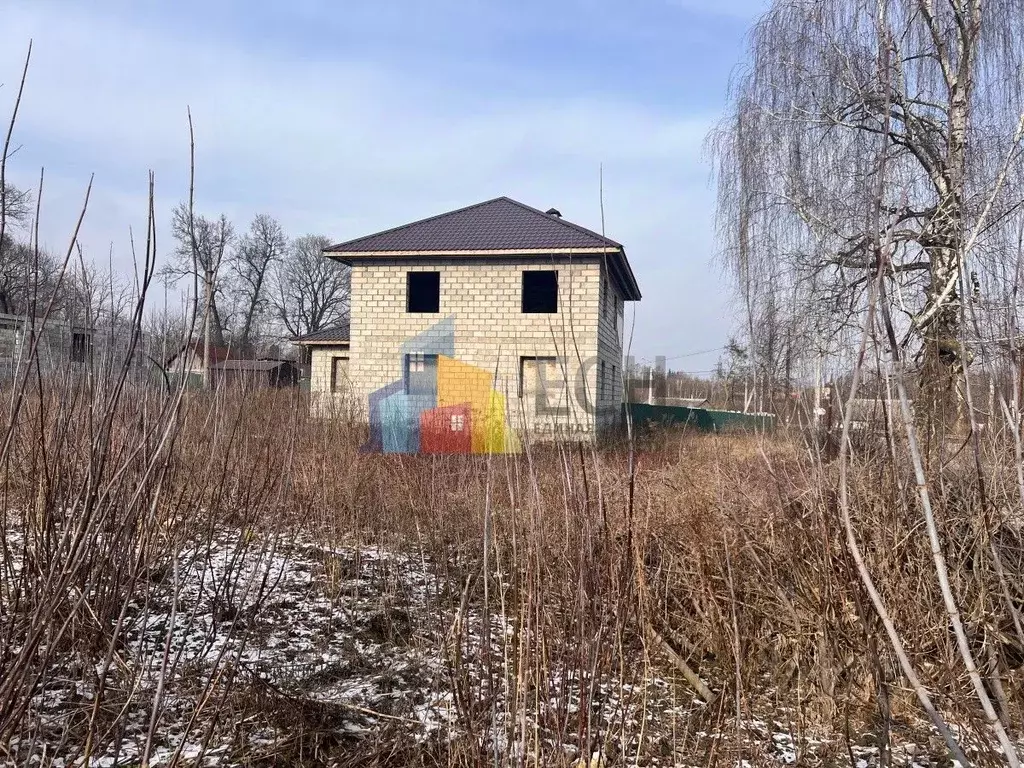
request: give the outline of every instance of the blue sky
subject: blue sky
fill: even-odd
[[[197,205],[204,214],[227,213],[242,229],[255,213],[272,213],[291,236],[312,232],[343,240],[503,194],[540,208],[557,207],[571,221],[600,229],[599,166],[604,165],[606,232],[624,243],[645,298],[636,307],[633,353],[642,358],[663,354],[671,357],[723,345],[733,322],[726,287],[712,264],[714,197],[703,139],[722,114],[730,74],[742,55],[747,30],[765,6],[763,0],[315,0],[178,0],[95,0],[89,3],[42,0],[3,0],[0,46],[0,114],[8,116],[26,44],[34,39],[33,60],[8,173],[17,185],[35,187],[41,166],[46,168],[41,237],[54,250],[64,250],[90,173],[97,174],[93,198],[81,241],[90,257],[129,270],[128,229],[144,230],[147,171],[156,172],[161,255],[172,249],[166,226],[171,207],[188,194],[187,106],[193,111],[197,146]],[[718,353],[679,358],[673,368],[710,370]]]

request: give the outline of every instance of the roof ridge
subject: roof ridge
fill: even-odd
[[[559,215],[549,214],[534,207],[509,197],[504,196],[497,199],[503,199],[533,213],[546,217],[566,227],[578,232],[603,240],[617,248],[623,248],[622,244],[604,235],[575,223],[564,219]]]
[[[502,200],[506,200],[513,203],[517,202],[506,196],[500,196],[494,198],[430,216],[350,240],[337,243],[326,248],[324,252],[330,252],[336,248],[352,245],[368,239],[396,232],[433,221],[451,215],[461,213]]]

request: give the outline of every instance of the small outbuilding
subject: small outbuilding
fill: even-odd
[[[313,409],[324,414],[348,399],[351,393],[351,383],[349,377],[350,343],[350,329],[348,320],[336,325],[293,339],[304,351],[304,357],[308,360],[310,390],[314,395]]]
[[[278,359],[228,359],[211,365],[211,373],[215,386],[262,388],[292,387],[298,384],[299,376],[298,368],[293,361]]]
[[[201,340],[184,346],[166,361],[164,368],[167,381],[170,386],[175,386],[182,376],[186,377],[188,387],[201,387],[204,380],[204,367],[209,360],[210,381],[213,386],[242,386],[262,388],[296,386],[299,381],[299,369],[295,362],[287,359],[238,356],[230,347],[212,345],[205,351]]]

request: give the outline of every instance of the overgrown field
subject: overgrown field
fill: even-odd
[[[0,756],[9,765],[318,765],[441,766],[949,764],[942,741],[928,724],[850,557],[837,503],[838,469],[800,435],[740,436],[660,432],[599,446],[530,446],[517,456],[386,456],[361,454],[362,429],[354,424],[313,420],[298,392],[165,393],[71,376],[5,395],[2,464],[3,553],[0,588]],[[952,584],[984,682],[1016,740],[1021,739],[1024,668],[1024,545],[1018,477],[1011,446],[993,434],[982,442],[982,486],[972,452],[954,447],[932,465],[932,491]],[[854,444],[849,487],[853,524],[865,561],[918,676],[972,761],[1002,763],[949,628],[912,475],[896,438]]]

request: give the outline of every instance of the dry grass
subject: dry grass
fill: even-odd
[[[926,729],[848,557],[835,501],[836,472],[796,436],[715,436],[663,431],[637,441],[634,477],[630,478],[628,446],[533,446],[519,456],[385,456],[360,454],[360,425],[313,420],[296,392],[186,393],[181,401],[146,388],[124,393],[112,404],[106,379],[89,385],[56,379],[5,414],[11,426],[0,489],[7,531],[0,594],[3,680],[0,684],[0,747],[12,764],[112,754],[134,718],[144,720],[147,747],[165,763],[197,760],[196,745],[224,764],[558,765],[598,753],[611,764],[702,764],[789,759],[846,762],[868,744],[913,744],[941,755],[941,745]],[[301,543],[311,554],[316,588],[329,600],[342,600],[355,583],[377,591],[373,610],[347,619],[381,644],[437,661],[426,689],[449,697],[452,720],[428,734],[414,722],[415,684],[390,696],[389,712],[273,680],[243,662],[243,645],[261,643],[280,588],[272,562]],[[919,674],[978,761],[998,763],[950,636],[907,466],[867,441],[854,452],[851,499],[858,539]],[[1019,724],[1024,646],[1012,619],[1024,607],[1022,550],[1015,475],[1003,445],[986,444],[988,510],[982,513],[974,464],[962,453],[944,466],[935,494],[954,586],[987,680],[1004,703],[1006,721]],[[204,619],[178,589],[205,560],[224,564],[208,587],[225,647],[201,664],[190,662],[173,630],[143,650],[135,629],[157,605],[173,605],[179,627]],[[367,575],[339,552],[371,546],[410,558]],[[70,680],[76,695],[57,700],[62,728],[43,728],[45,693]],[[417,592],[408,581],[421,562],[431,579]],[[711,702],[698,702],[686,671],[699,677]]]
[[[838,470],[804,435],[712,436],[666,431],[601,446],[537,445],[516,456],[446,457],[361,455],[364,428],[347,420],[316,421],[299,392],[165,392],[144,377],[138,345],[156,264],[154,192],[151,174],[146,232],[136,239],[138,273],[124,297],[106,296],[97,283],[81,297],[89,324],[109,326],[111,342],[89,370],[38,376],[30,339],[15,379],[0,390],[0,759],[11,766],[222,765],[545,766],[949,763],[942,741],[929,729],[854,565],[841,520]],[[989,424],[976,461],[967,445],[928,445],[928,480],[951,585],[982,678],[1013,738],[1022,739],[1024,666],[1024,498],[1012,437]],[[973,762],[1001,765],[943,606],[906,445],[880,436],[857,439],[848,473],[853,534],[914,669]],[[67,279],[88,195],[54,281]],[[54,305],[34,284],[27,315],[45,317]],[[18,110],[15,105],[0,158],[0,187]]]

